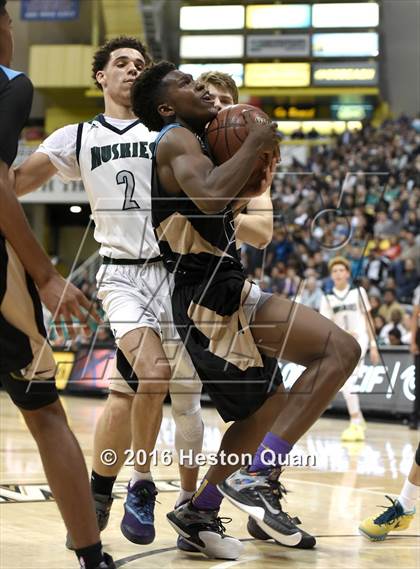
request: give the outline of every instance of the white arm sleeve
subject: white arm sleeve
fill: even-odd
[[[80,168],[76,156],[76,143],[78,124],[73,124],[61,128],[53,133],[43,141],[36,151],[46,154],[49,158],[53,165],[57,168],[59,177],[65,182],[73,180],[81,180]]]

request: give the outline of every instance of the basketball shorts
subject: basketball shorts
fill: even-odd
[[[145,265],[102,265],[97,274],[98,296],[108,317],[117,345],[125,334],[142,327],[152,328],[160,337],[172,371],[170,392],[201,393],[201,384],[193,366],[189,355],[181,341],[173,321],[171,301],[172,286],[172,277],[161,262]],[[127,381],[132,374],[132,369],[120,350],[117,350],[118,370],[114,369],[110,383],[110,390],[132,395],[137,391],[137,378]],[[127,379],[122,381],[122,376]]]
[[[46,338],[46,332],[43,321],[42,307],[36,287],[24,268],[10,244],[0,234],[0,376],[2,385],[9,394],[16,405],[25,409],[36,409],[54,402],[58,397],[54,378],[56,366],[52,350]]]
[[[258,310],[272,295],[265,293],[255,284],[243,281],[243,277],[236,272],[233,271],[218,281],[214,281],[213,289],[206,288],[207,297],[202,291],[207,283],[178,285],[175,289],[173,299],[174,318],[204,387],[222,418],[225,422],[245,419],[257,411],[271,395],[275,393],[282,382],[282,378],[277,359],[268,357],[259,351],[253,340],[249,326],[253,321]],[[238,310],[234,303],[238,295],[239,289],[240,305]]]

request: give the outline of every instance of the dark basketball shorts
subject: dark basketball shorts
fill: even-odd
[[[174,318],[179,333],[190,355],[196,370],[203,384],[203,389],[207,392],[222,418],[225,422],[242,420],[250,416],[260,408],[269,397],[275,393],[282,382],[282,378],[277,359],[268,357],[258,352],[249,329],[256,312],[272,295],[262,292],[258,286],[252,283],[246,294],[242,299],[242,314],[238,317],[243,329],[229,337],[229,331],[223,335],[223,339],[214,339],[209,331],[221,316],[204,307],[199,307],[201,315],[195,314],[194,319],[189,318],[188,311],[191,315],[190,304],[195,292],[195,285],[186,285],[176,288],[172,297]],[[255,360],[259,358],[259,364],[255,365]],[[247,336],[250,341],[246,341]]]
[[[51,347],[46,338],[46,331],[43,323],[42,306],[34,283],[25,270],[13,249],[0,234],[0,381],[16,405],[24,409],[36,409],[54,402],[58,397],[54,379],[56,366]]]

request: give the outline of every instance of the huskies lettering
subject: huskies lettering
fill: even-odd
[[[357,305],[355,304],[346,304],[348,305],[337,306],[333,308],[333,312],[336,313],[344,311],[356,311],[357,309]]]
[[[111,160],[115,160],[121,158],[142,158],[151,159],[153,150],[153,143],[144,142],[143,140],[138,142],[128,143],[121,143],[99,147],[96,146],[91,148],[91,170],[92,170]]]

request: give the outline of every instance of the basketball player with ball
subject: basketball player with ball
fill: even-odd
[[[237,135],[238,126],[244,142],[227,161],[217,167],[207,155],[202,139],[205,126],[218,115],[213,98],[203,86],[168,62],[162,62],[142,72],[133,85],[133,111],[150,130],[160,130],[155,143],[152,170],[152,213],[153,223],[165,265],[174,275],[175,284],[172,296],[172,307],[175,324],[206,390],[223,419],[232,422],[222,438],[218,463],[210,467],[200,487],[191,500],[168,514],[168,519],[178,533],[203,553],[209,548],[230,559],[239,556],[242,548],[240,541],[226,535],[223,519],[217,515],[224,495],[238,507],[249,514],[268,535],[286,545],[313,547],[314,539],[296,525],[295,521],[281,509],[281,484],[265,474],[263,457],[257,453],[256,457],[261,466],[237,468],[229,458],[255,452],[265,434],[270,431],[270,447],[279,461],[319,417],[355,367],[360,357],[360,347],[354,338],[320,315],[302,305],[265,293],[246,279],[237,252],[231,203],[239,197],[256,195],[265,190],[263,181],[267,176],[267,168],[261,170],[261,162],[273,169],[278,156],[276,126],[258,109],[246,111],[239,106],[230,110],[229,121],[219,115],[220,143],[229,145]],[[277,357],[305,366],[305,370],[287,395],[284,389]]]

